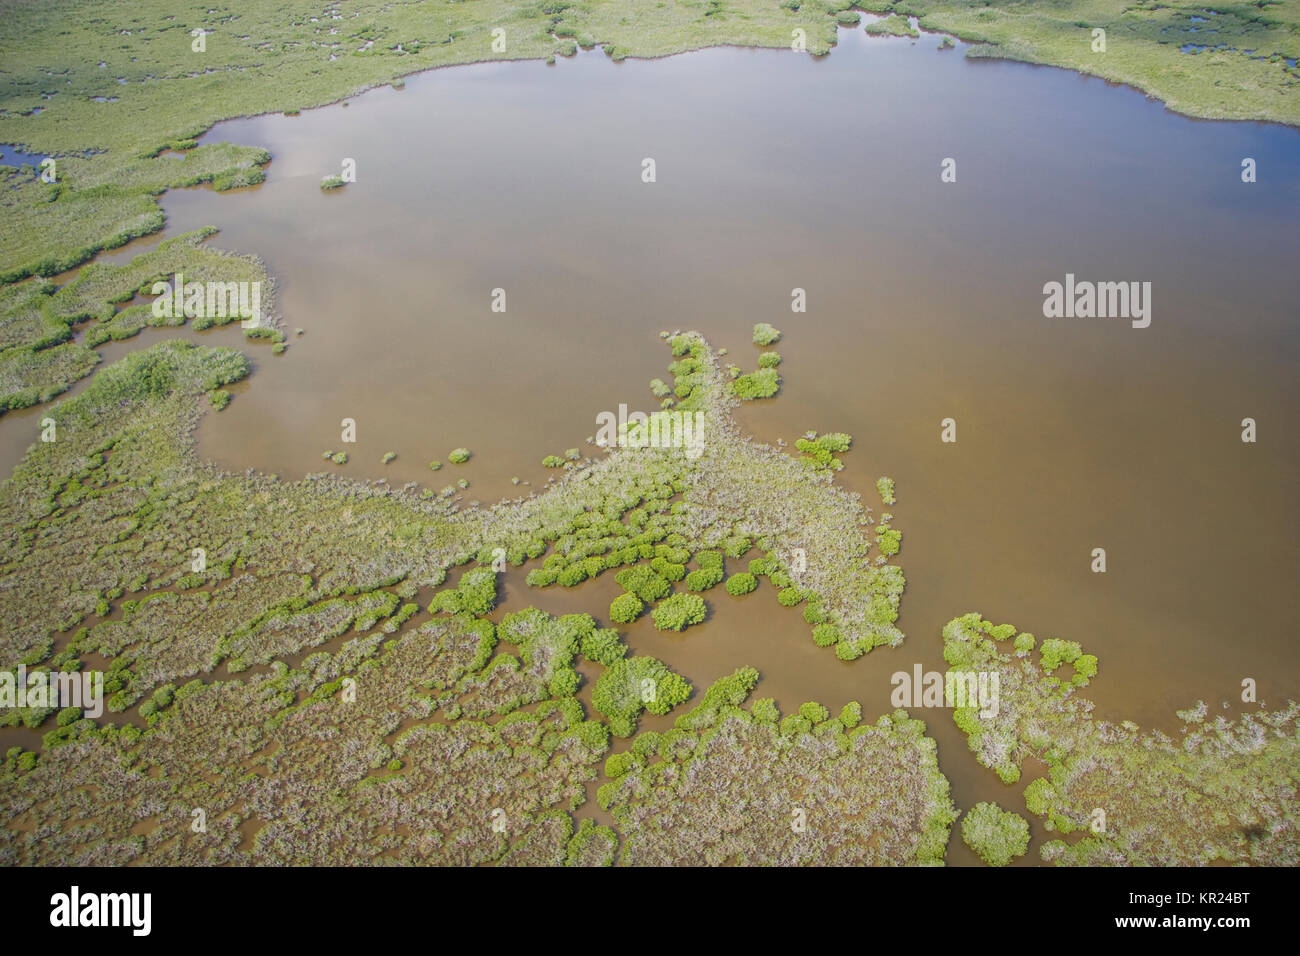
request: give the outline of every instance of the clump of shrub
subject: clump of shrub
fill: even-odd
[[[688,699],[693,689],[687,681],[654,657],[639,656],[616,661],[603,672],[597,680],[592,692],[592,707],[607,718],[611,733],[619,737],[629,737],[635,732],[636,721],[642,710],[658,715],[666,714],[678,704]]]
[[[637,619],[644,609],[644,602],[635,594],[626,592],[613,599],[610,605],[609,612],[611,621],[621,624],[627,624]]]
[[[340,188],[346,183],[339,175],[332,175],[322,178],[320,185],[321,191],[328,191]]]
[[[448,460],[455,464],[461,464],[467,462],[471,456],[471,452],[465,448],[456,448],[451,451],[448,456]]]
[[[396,458],[396,453],[389,451],[385,452],[382,458],[382,463],[387,464]]]
[[[687,627],[702,622],[706,615],[706,605],[702,598],[694,594],[677,594],[662,600],[652,612],[655,627],[660,630],[682,631]]]
[[[617,631],[608,628],[592,629],[580,638],[580,651],[587,660],[609,667],[626,655],[628,649],[621,639]]]
[[[496,603],[496,574],[489,568],[473,568],[464,574],[456,588],[444,590],[435,595],[429,607],[430,613],[436,614],[441,611],[452,614],[464,612],[480,616],[488,613]]]
[[[654,557],[650,564],[651,569],[666,580],[673,583],[680,581],[686,576],[685,564],[674,562],[662,555]]]
[[[861,705],[856,701],[849,701],[842,709],[839,715],[839,721],[846,731],[853,729],[860,723],[862,716]]]
[[[761,369],[775,368],[781,364],[782,359],[779,353],[773,351],[769,351],[760,354],[758,360],[758,367]]]
[[[896,499],[894,495],[894,483],[893,479],[881,476],[876,482],[876,486],[882,500],[885,505],[892,505],[896,503]]]
[[[726,593],[736,596],[747,594],[755,590],[757,586],[757,579],[754,574],[747,572],[740,572],[733,575],[726,580],[725,587]]]
[[[781,332],[767,322],[758,323],[753,326],[753,341],[755,345],[765,347],[776,343],[781,338]]]
[[[671,584],[646,565],[638,565],[619,572],[615,575],[616,582],[627,591],[635,595],[646,603],[651,603],[667,596],[671,590]]]
[[[223,410],[229,403],[232,397],[231,393],[223,389],[215,389],[207,392],[207,396],[213,408],[218,411]]]
[[[1077,642],[1050,638],[1043,641],[1040,649],[1042,669],[1049,674],[1064,663],[1073,664],[1079,659],[1082,653],[1081,645]]]
[[[724,569],[720,566],[708,566],[692,571],[686,575],[686,586],[691,591],[707,591],[722,581],[724,577]]]
[[[963,841],[990,866],[1004,866],[1025,853],[1028,847],[1030,836],[1028,822],[1016,813],[1005,811],[993,803],[981,802],[971,809],[963,820],[961,829]]]
[[[796,449],[803,453],[803,460],[816,469],[830,468],[837,471],[842,469],[844,463],[833,455],[846,451],[851,447],[852,437],[845,433],[829,433],[819,436],[814,432],[809,432],[795,442]]]
[[[723,545],[725,556],[735,559],[740,559],[753,547],[752,543],[749,538],[740,536],[726,538]]]
[[[437,460],[429,462],[429,466],[432,471],[440,470],[442,466],[442,462]]]
[[[795,587],[784,587],[778,593],[778,601],[782,606],[789,607],[796,606],[804,600],[806,596],[806,592],[799,588]]]
[[[840,638],[840,631],[835,625],[828,623],[817,624],[813,629],[813,634],[814,642],[820,647],[826,647],[831,646],[839,642]]]
[[[565,460],[559,456],[555,455],[548,455],[543,458],[542,463],[543,466],[549,468],[560,468],[564,466]]]
[[[882,523],[876,527],[876,543],[881,553],[886,556],[891,556],[897,554],[901,546],[901,532],[891,528]]]
[[[348,454],[345,452],[337,452],[332,455],[331,459],[335,464],[342,465],[348,463]]]
[[[735,395],[743,400],[749,400],[772,397],[779,390],[780,380],[775,369],[767,368],[761,368],[757,371],[739,376],[730,383],[730,387]]]

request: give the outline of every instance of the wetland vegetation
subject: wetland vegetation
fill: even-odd
[[[1049,7],[958,0],[671,3],[632,9],[607,3],[404,5],[374,3],[179,13],[159,2],[78,2],[7,9],[0,140],[58,158],[54,183],[32,166],[0,167],[0,415],[42,404],[58,439],[36,442],[0,490],[0,668],[106,672],[107,714],[38,706],[6,709],[0,727],[40,733],[41,744],[8,746],[0,767],[0,864],[23,864],[943,864],[953,826],[985,863],[1001,867],[1027,854],[1030,830],[1013,797],[958,811],[924,721],[852,700],[837,713],[812,700],[783,715],[751,666],[698,688],[658,657],[631,652],[625,632],[646,624],[686,643],[708,639],[710,613],[729,600],[799,609],[800,638],[835,667],[901,642],[902,530],[836,481],[854,444],[848,433],[807,431],[791,453],[747,436],[737,420],[739,402],[780,396],[783,334],[765,321],[752,326],[756,368],[746,373],[694,330],[666,333],[672,364],[649,388],[664,408],[703,414],[709,439],[697,456],[678,448],[608,446],[592,459],[571,448],[541,461],[556,473],[545,491],[483,507],[459,507],[452,484],[440,493],[347,478],[347,452],[325,450],[327,469],[296,480],[223,472],[194,453],[198,421],[227,407],[253,365],[240,350],[163,340],[106,364],[96,349],[187,318],[157,316],[148,304],[156,281],[274,282],[259,258],[215,248],[211,228],[169,238],[121,263],[88,260],[165,226],[157,196],[185,185],[232,191],[264,182],[272,156],[260,147],[196,143],[218,120],[277,110],[292,115],[432,67],[482,60],[569,57],[598,46],[614,61],[721,44],[786,47],[801,29],[814,56],[830,52],[841,24],[895,36],[934,30],[973,42],[966,55],[1057,65],[1136,86],[1187,115],[1299,123],[1296,12],[1283,3],[1214,6],[1215,46],[1193,56],[1181,49],[1204,5],[1073,0]],[[977,761],[1008,786],[1024,781],[1024,812],[1053,835],[1037,854],[1048,864],[1296,863],[1297,704],[1229,719],[1190,707],[1180,738],[1094,718],[1085,691],[1101,666],[1077,641],[1037,637],[968,613],[943,629],[943,657],[952,668],[997,671],[1003,699],[992,718],[962,707],[951,715]],[[500,608],[505,576],[543,603],[547,590],[589,596],[612,579],[621,592],[580,615]],[[285,350],[279,319],[269,310],[246,344]],[[446,460],[471,470],[491,455],[455,447]],[[897,504],[892,478],[874,483],[884,508]],[[194,331],[234,321],[226,315],[187,320]],[[495,52],[490,31],[504,23],[509,44]],[[1091,50],[1092,29],[1107,30],[1106,53]],[[204,52],[192,49],[191,30],[208,30]]]
[[[628,754],[608,754],[610,738],[634,735],[638,713],[668,714],[692,697],[692,686],[652,657],[630,657],[617,632],[582,614],[554,618],[534,608],[491,621],[499,587],[492,554],[501,546],[514,566],[536,561],[529,584],[572,586],[617,568],[624,601],[655,602],[655,625],[676,630],[702,621],[706,602],[691,591],[673,592],[690,562],[716,583],[727,562],[761,550],[749,566],[787,591],[797,586],[780,554],[797,540],[838,576],[807,572],[799,585],[861,650],[902,639],[892,627],[903,582],[895,567],[871,563],[866,533],[839,520],[847,513],[868,525],[868,511],[819,473],[739,435],[729,417],[732,400],[708,344],[689,332],[686,402],[708,413],[713,433],[728,436],[694,461],[676,449],[619,449],[577,466],[545,494],[475,511],[318,474],[299,482],[221,474],[194,458],[188,438],[209,392],[244,377],[249,366],[237,351],[163,342],[103,369],[83,392],[51,409],[61,439],[37,445],[0,493],[6,526],[19,530],[0,553],[8,618],[3,653],[37,668],[75,669],[101,659],[109,662],[109,715],[137,714],[142,724],[61,715],[41,752],[11,748],[2,770],[7,862],[565,862],[634,862],[742,857],[748,861],[813,861],[842,840],[846,808],[868,800],[892,834],[888,842],[834,849],[834,860],[939,862],[954,813],[922,724],[899,712],[866,729],[811,704],[779,724],[769,701],[743,710],[758,673],[743,670],[707,689],[668,735],[640,738]],[[722,846],[660,833],[655,807],[684,768],[749,787],[752,765],[791,760],[810,784],[824,774],[855,783],[798,807],[811,818],[808,841],[788,825],[793,803]],[[611,783],[601,799],[627,827],[624,840],[581,815],[585,790],[608,756]],[[680,813],[694,826],[713,830],[730,812],[711,784]],[[579,698],[578,657],[599,668],[588,711]],[[41,730],[55,725],[54,713],[23,708],[9,718]],[[752,508],[749,501],[774,486],[786,488],[783,509]],[[120,794],[112,807],[95,809],[106,772]],[[188,829],[193,807],[204,807],[211,825],[205,834]],[[362,825],[344,825],[336,810],[343,799]],[[193,547],[209,555],[204,571],[191,570]],[[57,584],[44,571],[51,560],[67,567]],[[757,574],[739,571],[731,580],[757,587]],[[427,617],[413,598],[432,591]]]

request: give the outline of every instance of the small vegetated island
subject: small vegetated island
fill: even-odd
[[[0,864],[435,863],[941,864],[958,814],[924,724],[902,710],[870,716],[855,702],[834,713],[812,700],[783,715],[744,662],[699,688],[655,658],[631,653],[618,629],[645,615],[664,631],[704,627],[712,601],[772,601],[801,609],[808,639],[842,662],[899,642],[900,533],[834,482],[849,435],[808,432],[790,455],[741,435],[732,408],[780,393],[779,329],[758,324],[756,368],[725,367],[695,332],[670,334],[669,380],[651,383],[664,408],[703,414],[709,438],[698,456],[676,448],[617,448],[598,460],[549,456],[558,478],[545,492],[481,509],[345,478],[337,468],[296,481],[223,474],[194,455],[192,433],[202,414],[218,414],[251,366],[241,351],[165,340],[100,369],[97,347],[152,325],[226,325],[231,312],[161,315],[132,301],[162,278],[266,283],[268,315],[272,280],[259,260],[210,248],[211,229],[169,239],[122,265],[91,263],[57,287],[47,279],[164,225],[158,194],[195,183],[228,190],[261,182],[270,156],[261,149],[195,140],[222,118],[319,106],[430,67],[488,59],[564,57],[597,45],[615,60],[727,43],[787,48],[796,29],[820,55],[860,10],[888,17],[873,32],[941,31],[976,42],[967,54],[1056,64],[1136,85],[1189,115],[1299,122],[1294,8],[1079,0],[1042,8],[1007,2],[683,2],[636,10],[595,2],[508,5],[355,3],[337,9],[297,4],[176,13],[173,3],[76,0],[6,9],[0,99],[0,141],[56,158],[56,174],[0,166],[0,412],[52,402],[78,380],[93,376],[81,392],[44,409],[58,440],[36,443],[0,491],[0,669],[105,671],[105,714],[33,700],[0,710],[0,724],[40,732],[39,747],[9,746],[0,762]],[[1227,721],[1191,708],[1182,741],[1094,719],[1082,691],[1099,665],[1075,643],[1037,640],[971,614],[952,621],[942,635],[951,667],[998,670],[1003,694],[996,716],[954,712],[977,760],[1010,784],[1035,760],[1050,769],[1025,790],[1024,811],[1058,834],[1040,852],[1050,863],[1296,863],[1296,704]],[[500,553],[539,593],[609,574],[623,591],[607,608],[557,617],[535,607],[500,615]],[[968,810],[961,836],[988,864],[1003,865],[1027,851],[1024,820],[1010,798]],[[1215,16],[1216,48],[1184,53],[1192,17]],[[288,347],[274,318],[243,334]],[[597,824],[586,790],[591,781],[615,826]],[[505,54],[491,50],[491,31],[504,21],[512,40]],[[643,729],[644,714],[673,718],[666,731]],[[1091,52],[1094,29],[1107,31],[1107,54]],[[884,505],[895,503],[892,480],[877,483]]]

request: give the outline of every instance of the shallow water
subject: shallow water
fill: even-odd
[[[766,320],[784,330],[781,397],[741,408],[738,418],[759,439],[792,441],[807,429],[849,431],[856,440],[839,480],[880,510],[874,478],[895,477],[907,586],[900,623],[908,641],[848,665],[814,646],[797,611],[778,607],[769,588],[737,600],[716,588],[710,625],[667,637],[642,621],[625,630],[634,649],[663,658],[699,686],[748,663],[764,673],[756,696],[775,696],[786,713],[804,700],[861,701],[868,720],[888,710],[891,672],[942,668],[940,627],[968,609],[1039,635],[1079,640],[1102,661],[1089,691],[1101,716],[1176,731],[1175,707],[1238,700],[1241,678],[1253,677],[1267,706],[1296,695],[1300,670],[1291,637],[1300,528],[1295,215],[1300,206],[1300,131],[1273,126],[1188,121],[1133,91],[1055,69],[966,60],[928,35],[918,41],[866,38],[860,30],[841,30],[839,49],[820,61],[782,51],[715,49],[657,61],[612,63],[597,53],[558,63],[488,64],[436,71],[327,109],[224,123],[205,138],[267,147],[274,156],[265,185],[231,195],[184,189],[166,194],[169,236],[212,223],[218,245],[266,259],[292,346],[281,358],[257,348],[254,375],[228,409],[199,427],[199,452],[232,471],[251,467],[289,477],[322,470],[321,451],[340,449],[340,419],[358,422],[346,474],[440,487],[468,477],[466,499],[497,500],[543,486],[542,456],[585,443],[601,410],[653,408],[648,379],[667,376],[659,329],[697,328],[739,365],[753,368],[752,323]],[[1044,319],[1042,285],[1077,278],[1152,282],[1152,325],[1136,330],[1124,319]],[[946,711],[912,711],[928,721],[960,807],[988,798],[1020,811],[1024,804],[970,757]],[[606,615],[613,579],[536,595],[511,578],[508,604]],[[0,420],[8,461],[32,439],[32,412]],[[353,157],[359,180],[327,195],[317,185]],[[239,345],[238,330],[205,332],[204,342]],[[808,313],[791,314],[791,288],[807,289]],[[940,419],[957,419],[957,443],[940,443]],[[1242,444],[1240,421],[1257,419],[1259,443]],[[1241,183],[1241,158],[1257,160],[1258,183]],[[958,182],[939,182],[944,157],[957,160]],[[1108,573],[1089,571],[1095,547],[1107,549]],[[642,158],[657,160],[657,183],[640,181]],[[475,452],[463,467],[445,463],[457,445]],[[507,313],[491,312],[492,289],[506,289]],[[149,330],[119,350],[153,343],[167,333]],[[950,862],[974,859],[954,835]]]
[[[12,145],[0,144],[0,165],[18,167],[28,165],[38,169],[42,160],[46,158],[46,154],[34,154],[26,152]]]

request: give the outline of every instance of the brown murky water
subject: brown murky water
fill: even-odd
[[[1090,690],[1101,716],[1176,730],[1175,707],[1238,700],[1242,677],[1256,678],[1264,705],[1297,694],[1296,606],[1300,399],[1295,221],[1300,202],[1300,132],[1266,125],[1190,122],[1133,92],[1058,70],[966,61],[927,36],[916,44],[842,31],[839,50],[820,62],[780,51],[712,50],[651,62],[612,63],[596,54],[557,64],[494,64],[438,71],[321,111],[224,123],[207,138],[264,146],[275,156],[265,185],[233,195],[190,189],[167,194],[168,235],[213,223],[219,245],[267,259],[293,346],[280,358],[255,349],[255,375],[227,410],[200,426],[200,452],[224,467],[295,475],[322,470],[321,451],[340,448],[340,419],[358,422],[347,474],[439,487],[468,477],[466,499],[497,500],[543,485],[542,456],[584,444],[601,409],[651,408],[647,384],[670,360],[657,331],[694,327],[752,368],[751,324],[768,320],[784,331],[781,397],[741,409],[741,422],[761,439],[791,441],[807,429],[849,431],[856,440],[839,480],[874,503],[877,475],[895,477],[907,586],[900,623],[908,641],[848,665],[813,645],[798,612],[778,607],[768,589],[738,600],[715,589],[709,626],[667,637],[642,621],[625,630],[634,650],[660,657],[700,687],[742,665],[754,665],[785,712],[804,700],[861,701],[869,720],[888,709],[891,672],[942,668],[940,627],[968,609],[1044,636],[1078,639],[1102,661]],[[1041,287],[1069,272],[1081,279],[1152,282],[1152,325],[1134,330],[1125,319],[1044,319]],[[1019,810],[1020,799],[974,762],[946,712],[913,711],[928,721],[959,807],[987,798]],[[507,606],[606,614],[612,579],[536,595],[510,574]],[[7,464],[31,438],[31,413],[0,422]],[[359,181],[327,196],[317,184],[353,157]],[[427,469],[462,444],[475,452],[469,465]],[[1239,181],[1244,156],[1258,160],[1259,183]],[[940,419],[957,420],[957,443],[940,443]],[[1241,443],[1242,418],[1258,421],[1259,442]],[[792,288],[807,289],[808,312],[790,312]],[[939,182],[944,157],[957,160],[957,183]],[[1090,573],[1095,547],[1107,549],[1108,573]],[[218,330],[201,340],[238,345],[238,331]],[[642,158],[655,158],[657,182],[641,182]],[[974,861],[955,835],[949,861]],[[490,311],[495,288],[506,290],[507,312]],[[172,333],[146,331],[129,349]]]

